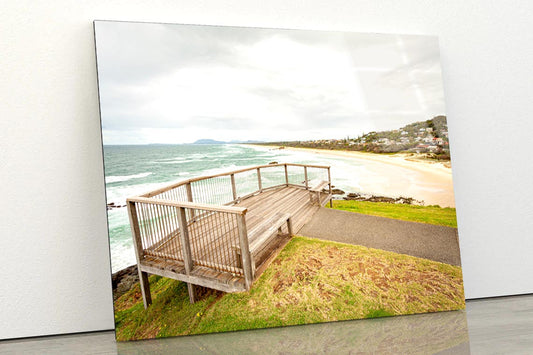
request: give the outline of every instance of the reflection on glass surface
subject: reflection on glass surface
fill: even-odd
[[[465,311],[454,311],[424,314],[327,323],[213,334],[169,338],[117,343],[118,354],[179,353],[206,353],[210,354],[261,353],[269,354],[276,353],[366,353],[389,354],[433,354],[438,353],[469,354],[467,321]]]

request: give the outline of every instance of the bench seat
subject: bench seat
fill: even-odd
[[[320,181],[316,185],[309,189],[310,195],[310,202],[313,204],[317,203],[316,204],[320,205],[321,203],[321,194],[325,188],[329,185],[329,181]]]

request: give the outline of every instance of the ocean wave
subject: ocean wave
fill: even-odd
[[[190,158],[184,157],[173,157],[171,158],[166,158],[157,160],[156,162],[175,161],[178,161],[187,160]]]
[[[151,163],[153,164],[181,164],[190,163],[196,161],[193,159],[177,159],[175,160],[169,160],[157,161]]]
[[[133,175],[119,176],[109,176],[105,177],[105,182],[108,183],[122,182],[134,179],[146,177],[152,174],[151,172],[145,172],[147,173],[142,173]]]
[[[126,204],[126,199],[130,197],[137,196],[141,195],[160,188],[170,185],[174,181],[169,181],[167,182],[149,183],[133,185],[126,186],[106,187],[107,204],[112,202],[118,205],[122,205]]]

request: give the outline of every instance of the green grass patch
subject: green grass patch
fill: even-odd
[[[462,309],[465,307],[461,267],[376,249],[303,237],[294,237],[255,283],[249,292],[226,294],[218,291],[203,289],[199,301],[192,305],[189,303],[186,284],[157,276],[150,276],[153,303],[146,311],[143,306],[140,289],[138,284],[115,302],[115,320],[118,340],[127,340],[261,328],[312,323]]]
[[[456,208],[444,208],[437,206],[422,206],[402,204],[396,204],[381,202],[374,202],[347,200],[333,200],[333,208],[341,210],[369,215],[384,217],[408,221],[418,222],[457,228],[456,212]]]

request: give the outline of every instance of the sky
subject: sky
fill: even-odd
[[[373,131],[396,129],[413,122],[424,121],[445,113],[444,98],[437,37],[425,36],[229,27],[96,21],[95,27],[100,103],[104,144],[172,144],[191,143],[199,139],[236,140],[285,141],[355,137]]]

